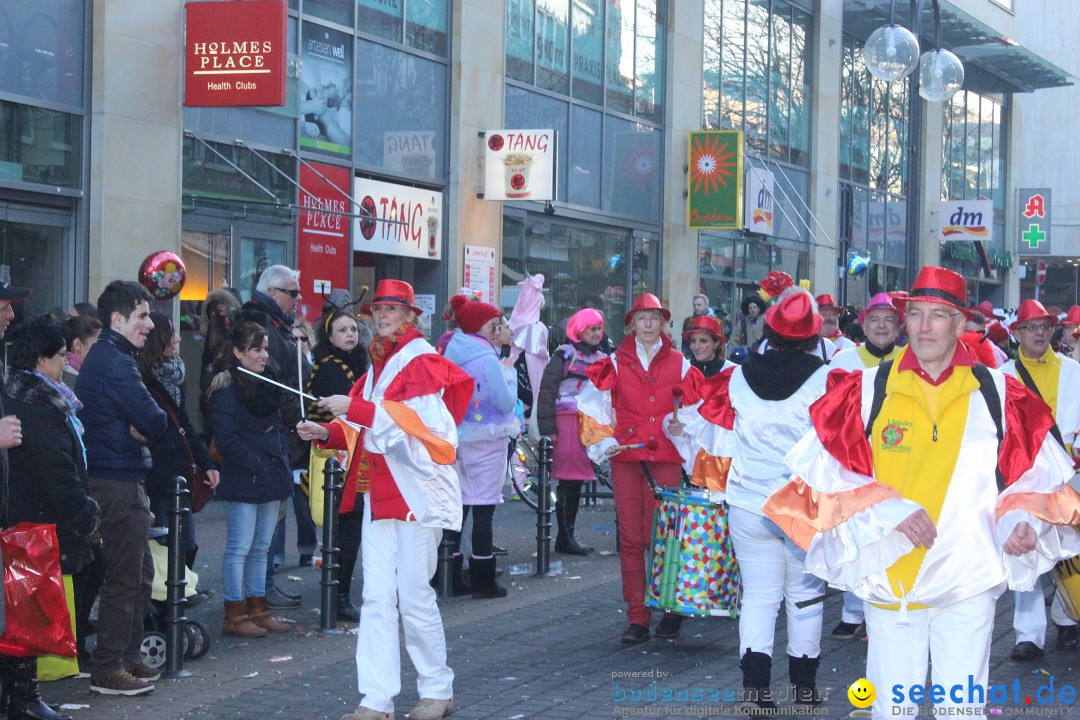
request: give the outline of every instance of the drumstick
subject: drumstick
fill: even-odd
[[[302,343],[299,339],[295,339],[298,371],[298,389],[303,389],[303,374],[302,351]],[[306,409],[303,397],[299,398],[302,419],[307,420]]]
[[[674,414],[676,421],[680,405],[681,398],[684,392],[683,388],[677,385],[672,388],[672,393],[674,401]]]
[[[611,449],[618,453],[627,450],[647,449],[650,451],[656,451],[659,447],[658,441],[654,439],[651,439],[646,442],[634,444],[618,445],[612,447]]]

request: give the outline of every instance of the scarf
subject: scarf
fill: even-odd
[[[873,356],[880,359],[889,354],[895,347],[895,341],[884,348],[879,348],[870,342],[868,341],[863,345],[868,353]]]
[[[720,372],[723,368],[725,363],[725,358],[721,355],[716,355],[712,360],[704,361],[699,361],[694,358],[689,359],[691,366],[697,368],[707,379]]]
[[[763,354],[751,353],[741,366],[744,377],[751,389],[759,398],[769,401],[785,400],[795,393],[817,369],[824,364],[820,357],[795,349],[771,349]]]
[[[579,341],[575,342],[572,342],[572,346],[584,356],[589,356],[601,351],[600,345],[592,345],[588,344],[583,341]]]
[[[84,407],[72,390],[64,383],[58,383],[50,377],[34,369],[33,374],[43,381],[50,387],[57,391],[64,400],[68,408],[68,417],[74,429],[83,456],[84,466],[86,465],[86,450],[82,437],[85,431],[84,426],[76,414]]]
[[[67,359],[67,365],[77,374],[81,369],[85,357],[71,353]]]
[[[154,377],[166,391],[177,407],[181,406],[181,400],[182,388],[185,377],[185,366],[180,356],[166,357],[152,369]]]
[[[259,381],[241,371],[233,364],[228,371],[237,388],[242,403],[256,418],[265,418],[281,409],[290,399],[284,390]],[[272,373],[265,371],[261,374],[274,380]]]
[[[389,337],[376,336],[373,340],[369,348],[372,363],[376,365],[380,371],[387,357],[400,339],[405,333],[414,328],[414,325],[410,322],[405,322]]]

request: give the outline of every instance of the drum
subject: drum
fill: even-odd
[[[727,505],[712,503],[705,492],[686,489],[658,490],[648,575],[650,581],[646,591],[645,606],[688,616],[738,616],[741,597],[741,579],[728,529]]]
[[[1057,562],[1050,572],[1055,583],[1057,594],[1067,615],[1075,621],[1080,621],[1080,556]]]

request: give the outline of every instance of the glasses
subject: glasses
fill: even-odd
[[[273,287],[272,289],[277,291],[286,294],[295,299],[299,297],[302,291],[298,288],[294,289],[287,289],[279,287]]]
[[[299,335],[293,335],[295,342],[308,343],[309,341],[308,337]]]
[[[956,317],[962,313],[956,312],[950,313],[936,310],[928,313],[920,310],[912,310],[907,313],[906,318],[909,324],[919,324],[924,318],[928,318],[933,324],[942,324],[946,322],[951,318]]]
[[[1033,323],[1019,326],[1018,325],[1018,330],[1035,333],[1040,333],[1049,332],[1053,326],[1049,323]]]

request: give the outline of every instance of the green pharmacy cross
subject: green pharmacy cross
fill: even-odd
[[[1046,233],[1041,230],[1039,224],[1032,224],[1022,235],[1023,240],[1026,241],[1031,249],[1037,249],[1039,245],[1046,237]]]

